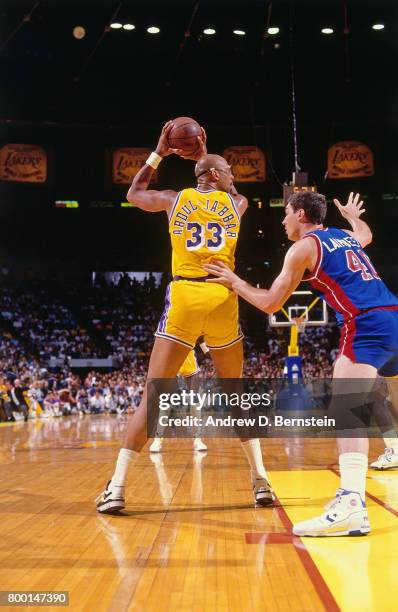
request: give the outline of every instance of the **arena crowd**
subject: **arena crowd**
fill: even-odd
[[[9,420],[74,414],[93,414],[105,412],[121,415],[133,411],[140,401],[153,341],[153,334],[161,313],[167,277],[158,284],[150,273],[141,283],[124,273],[116,284],[106,282],[104,277],[98,274],[94,283],[66,284],[33,279],[29,282],[8,278],[0,289],[0,405],[3,419]],[[289,338],[286,329],[270,328],[265,317],[263,334],[251,334],[251,322],[249,317],[242,323],[246,335],[244,376],[248,378],[283,378]],[[303,374],[306,381],[331,375],[332,365],[337,355],[338,328],[333,323],[323,327],[309,327],[298,337],[303,365]],[[69,359],[97,359],[112,357],[117,367],[93,370],[70,368]],[[200,355],[201,374],[205,377],[215,376],[210,356]]]

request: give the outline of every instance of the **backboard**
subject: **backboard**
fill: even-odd
[[[294,323],[294,319],[301,318],[305,321],[307,326],[320,326],[328,324],[328,314],[326,302],[309,290],[307,291],[295,291],[288,299],[281,310],[269,315],[269,322],[271,327],[286,327],[290,326]]]

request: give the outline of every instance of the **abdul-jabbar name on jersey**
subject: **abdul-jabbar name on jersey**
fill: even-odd
[[[389,290],[380,278],[372,263],[360,244],[356,239],[340,229],[334,228],[327,228],[310,232],[305,236],[310,236],[316,241],[318,249],[318,258],[314,271],[303,279],[309,281],[314,291],[322,296],[325,300],[336,312],[336,317],[340,323],[348,320],[366,310],[385,307],[398,307],[398,300]]]
[[[224,261],[230,268],[234,270],[234,257],[240,226],[240,217],[235,203],[231,195],[222,191],[201,191],[195,188],[189,188],[181,191],[177,196],[169,218],[169,229],[172,247],[172,271],[174,276],[195,277],[203,277],[206,273],[202,265],[214,258]]]

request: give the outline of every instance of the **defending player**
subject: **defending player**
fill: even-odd
[[[234,255],[242,216],[247,209],[247,199],[236,192],[230,167],[223,157],[206,154],[204,130],[198,141],[198,149],[191,158],[199,161],[194,168],[198,186],[177,192],[170,190],[147,190],[152,174],[164,157],[173,153],[168,144],[168,135],[173,126],[171,121],[164,126],[155,152],[151,154],[143,168],[136,175],[127,195],[128,200],[146,212],[164,211],[168,214],[172,251],[172,265],[173,279],[166,292],[165,308],[155,334],[156,338],[149,362],[148,379],[174,379],[188,354],[193,348],[199,336],[203,335],[208,347],[219,378],[241,378],[243,359],[242,335],[238,320],[238,303],[236,294],[220,284],[208,285],[203,265],[215,257],[227,263],[230,268],[234,268]],[[148,387],[146,385],[140,405],[129,423],[124,441],[117,460],[115,471],[104,492],[97,500],[97,510],[101,513],[112,512],[124,508],[124,486],[130,461],[139,453],[147,439],[147,399]],[[273,504],[273,498],[262,459],[259,439],[242,440],[242,445],[250,465],[255,502],[263,506]]]
[[[268,290],[254,288],[234,274],[224,262],[205,264],[206,270],[218,277],[207,282],[221,282],[252,304],[267,313],[272,313],[280,309],[302,279],[309,281],[314,289],[333,308],[342,327],[339,356],[334,367],[334,391],[339,383],[337,379],[363,379],[362,383],[369,381],[371,386],[378,373],[385,377],[398,376],[398,300],[383,283],[363,249],[373,239],[368,225],[359,218],[364,212],[358,194],[354,197],[351,192],[346,207],[333,200],[343,217],[350,223],[353,231],[322,227],[326,212],[326,200],[322,194],[307,192],[295,194],[289,199],[283,224],[288,237],[294,244],[287,252],[282,271]],[[334,500],[328,505],[325,513],[318,517],[295,525],[293,531],[297,536],[314,536],[358,535],[369,533],[370,527],[365,502],[365,481],[367,469],[368,439],[342,438],[338,440],[341,483]],[[395,384],[389,383],[393,393]]]

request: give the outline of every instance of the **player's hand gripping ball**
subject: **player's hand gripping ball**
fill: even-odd
[[[196,161],[207,153],[206,142],[206,131],[195,120],[189,117],[179,117],[169,121],[164,126],[159,141],[156,152],[163,157],[174,153],[185,159],[191,159]]]

